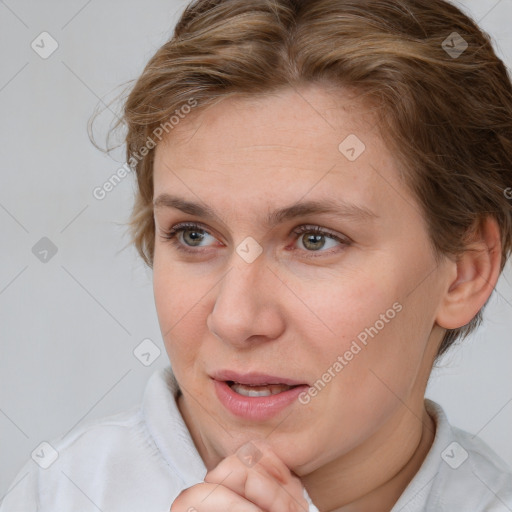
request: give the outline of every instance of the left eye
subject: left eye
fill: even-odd
[[[198,224],[178,224],[163,234],[162,238],[170,241],[174,246],[180,250],[191,253],[203,252],[192,249],[192,247],[202,247],[199,245],[208,235],[214,240],[216,239]],[[345,246],[350,245],[350,240],[346,237],[339,236],[323,229],[317,226],[311,226],[306,225],[297,227],[293,232],[297,238],[301,237],[300,239],[307,252],[317,252],[325,246],[325,237]],[[176,238],[180,238],[185,241],[185,245],[179,240]],[[181,238],[176,236],[182,234]],[[320,251],[323,253],[331,251]],[[307,236],[300,236],[307,234]]]
[[[292,232],[299,237],[299,239],[306,249],[312,249],[316,252],[325,246],[325,238],[329,238],[333,241],[343,244],[348,245],[348,240],[344,239],[317,226],[301,226]],[[308,236],[300,236],[306,234]]]

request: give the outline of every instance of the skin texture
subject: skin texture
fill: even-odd
[[[306,85],[299,90],[288,89],[260,98],[231,97],[199,113],[190,113],[156,149],[154,169],[154,198],[165,192],[212,206],[217,215],[210,220],[163,207],[155,209],[154,295],[159,322],[168,355],[183,393],[177,403],[209,472],[248,441],[261,439],[302,482],[319,510],[365,511],[390,510],[423,461],[434,439],[435,425],[424,409],[424,391],[444,329],[464,326],[484,304],[499,278],[499,233],[495,222],[488,221],[475,236],[474,248],[480,249],[457,260],[445,257],[437,265],[419,205],[399,177],[395,161],[383,143],[372,115],[349,91]],[[306,405],[296,402],[268,421],[256,422],[236,418],[220,404],[209,376],[214,370],[259,371],[313,384],[327,372],[366,328],[370,328],[397,302],[401,307],[350,361]],[[263,220],[269,212],[304,200],[340,199],[368,208],[377,215],[370,220],[323,214],[306,215],[267,229]],[[165,232],[180,222],[199,222],[204,239],[194,244],[193,229],[177,234],[174,241],[197,252],[193,255],[179,250],[164,238]],[[325,236],[314,246],[311,231],[298,236],[292,232],[300,225],[318,226],[351,241],[347,245]],[[355,161],[348,160],[337,147],[351,133],[365,143],[365,149]],[[264,250],[251,264],[243,260],[235,249],[250,235]]]

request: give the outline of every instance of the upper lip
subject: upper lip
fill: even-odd
[[[227,369],[212,372],[211,377],[216,380],[223,381],[233,381],[241,384],[252,385],[283,384],[291,386],[301,385],[305,385],[305,382],[293,379],[256,372],[240,373]]]

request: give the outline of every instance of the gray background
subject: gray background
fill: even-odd
[[[107,104],[121,91],[120,84],[137,77],[152,54],[171,34],[174,25],[187,2],[172,0],[133,1],[52,1],[0,0],[0,112],[1,161],[0,220],[2,243],[0,274],[0,501],[22,465],[41,442],[59,437],[83,422],[121,411],[140,402],[149,374],[168,363],[160,333],[153,298],[151,271],[145,268],[128,242],[126,227],[135,188],[133,176],[126,177],[102,202],[92,197],[93,188],[100,186],[124,163],[122,147],[109,157],[99,152],[87,139],[87,120],[103,99]],[[453,424],[477,434],[512,465],[512,373],[509,366],[512,359],[512,270],[510,262],[487,309],[484,325],[460,348],[451,351],[433,375],[426,395],[442,404]],[[509,68],[512,64],[512,0],[478,0],[459,2],[493,38],[496,49]],[[49,32],[60,46],[51,56],[44,60],[30,46],[43,30]],[[144,366],[132,352],[146,338],[161,349],[161,355],[149,366]],[[59,249],[45,264],[33,255],[32,248],[45,236]],[[98,143],[104,143],[104,131],[112,117],[103,114],[97,126]]]

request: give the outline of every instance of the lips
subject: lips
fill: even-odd
[[[291,378],[252,372],[243,374],[229,370],[222,370],[211,375],[217,397],[226,410],[237,417],[253,421],[265,421],[277,415],[286,408],[293,406],[302,392],[308,388],[308,384]]]
[[[303,385],[308,385],[305,382],[285,377],[277,376],[255,372],[244,373],[244,374],[230,370],[222,370],[210,374],[212,378],[219,381],[230,382],[250,386],[285,385],[291,387]]]

